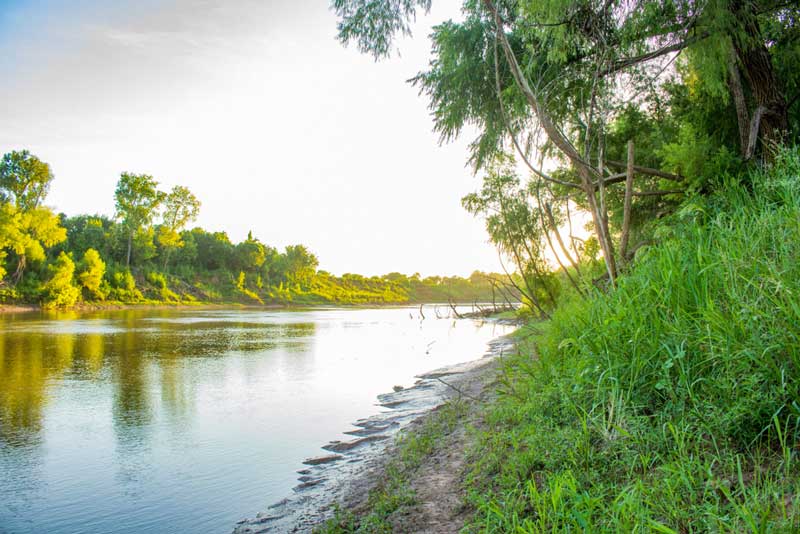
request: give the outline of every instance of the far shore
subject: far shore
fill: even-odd
[[[47,312],[81,312],[127,310],[207,309],[241,309],[264,310],[299,309],[332,308],[382,308],[432,306],[441,306],[448,307],[449,303],[421,303],[417,302],[397,303],[370,303],[348,304],[341,303],[293,304],[280,304],[276,303],[258,304],[248,304],[236,302],[154,302],[132,303],[112,302],[102,302],[80,303],[68,308],[44,308],[38,304],[0,304],[0,314],[13,314]],[[473,302],[454,302],[455,305],[468,306],[473,305]],[[469,314],[461,315],[467,319]],[[488,303],[479,303],[480,306]]]
[[[179,309],[221,309],[225,308],[258,309],[283,309],[289,306],[277,304],[252,305],[237,303],[216,303],[170,302],[136,303],[104,302],[86,303],[77,304],[69,308],[45,308],[37,304],[0,304],[0,314],[30,313],[39,312],[68,312],[75,311],[79,312],[113,310],[140,310]]]

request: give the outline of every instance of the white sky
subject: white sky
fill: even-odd
[[[198,226],[227,232],[234,242],[243,239],[249,230],[271,246],[304,243],[320,257],[321,268],[336,273],[381,274],[392,271],[466,275],[475,269],[499,271],[495,248],[488,244],[483,225],[460,207],[460,198],[481,184],[466,166],[468,138],[439,148],[424,97],[404,81],[427,66],[430,46],[427,36],[432,25],[459,16],[460,0],[437,0],[430,15],[420,19],[412,39],[400,41],[400,55],[378,63],[335,40],[336,19],[325,0],[113,0],[0,0],[0,151],[27,148],[51,165],[56,177],[47,203],[66,214],[90,213],[113,214],[113,190],[121,171],[153,174],[166,190],[176,184],[188,186],[203,202]]]

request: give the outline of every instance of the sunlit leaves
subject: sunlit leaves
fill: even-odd
[[[53,174],[48,164],[42,161],[27,150],[13,151],[4,155],[0,164],[0,201],[13,203],[19,209],[25,211],[39,207],[44,200],[49,190],[50,185],[53,179]]]
[[[61,252],[55,262],[48,266],[49,278],[42,288],[43,302],[43,306],[49,308],[56,308],[71,307],[78,299],[80,295],[80,291],[73,283],[73,277],[75,270],[75,265],[71,258],[65,253]]]

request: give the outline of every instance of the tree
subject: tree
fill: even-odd
[[[21,231],[21,217],[19,212],[13,205],[6,203],[0,203],[0,285],[7,274],[5,260],[9,250],[20,255],[24,253],[25,248],[24,243],[24,237]]]
[[[491,240],[502,254],[510,258],[522,276],[523,286],[518,286],[513,276],[507,272],[507,278],[541,315],[547,316],[546,307],[555,304],[555,295],[553,289],[553,278],[544,259],[544,237],[546,230],[541,223],[542,217],[540,212],[531,205],[527,189],[520,184],[519,178],[514,172],[509,161],[494,164],[490,169],[479,192],[467,195],[462,200],[463,207],[474,215],[481,215],[485,218],[486,228]]]
[[[53,175],[49,166],[24,149],[21,153],[15,151],[5,154],[0,164],[0,205],[4,206],[2,215],[5,238],[0,240],[0,250],[4,259],[10,251],[16,258],[15,284],[20,281],[29,260],[40,261],[45,259],[44,248],[52,246],[65,240],[66,232],[60,225],[58,217],[49,209],[41,205],[47,194]]]
[[[751,157],[758,138],[765,159],[769,160],[771,147],[794,122],[787,117],[792,106],[784,87],[797,87],[798,69],[786,68],[800,57],[800,42],[797,38],[800,6],[772,1],[698,2],[677,3],[663,0],[639,0],[634,2],[557,0],[553,2],[490,0],[465,0],[463,8],[465,19],[462,23],[447,22],[436,27],[432,36],[434,57],[429,69],[412,80],[429,97],[436,126],[444,141],[458,136],[466,125],[478,126],[479,136],[472,144],[472,162],[478,170],[499,153],[514,149],[530,169],[534,181],[582,192],[581,202],[592,215],[594,230],[612,281],[617,271],[613,234],[608,223],[609,185],[620,182],[619,163],[607,158],[607,134],[622,109],[631,104],[658,115],[676,92],[667,87],[672,78],[696,92],[717,92],[716,102],[727,96],[735,103],[714,117],[714,129],[721,121],[738,125],[740,141],[734,149],[745,161]],[[333,5],[340,17],[339,36],[345,42],[355,41],[360,49],[381,58],[389,53],[394,35],[407,32],[417,10],[430,8],[429,0],[336,0]],[[650,176],[680,182],[683,177],[638,165],[634,170],[638,178]],[[545,173],[540,162],[546,155],[562,166],[558,173]],[[674,194],[675,186],[647,192],[649,197]],[[678,54],[685,51],[677,69],[671,67]],[[718,147],[728,140],[716,138]],[[712,132],[698,132],[698,139]]]
[[[160,205],[164,199],[164,194],[158,190],[158,184],[151,176],[143,174],[122,173],[115,192],[116,217],[121,221],[126,230],[127,240],[126,267],[130,267],[134,236],[137,232],[150,225]]]
[[[166,270],[171,252],[183,246],[183,241],[181,237],[181,232],[187,225],[195,220],[199,214],[200,202],[191,192],[188,188],[181,186],[175,186],[165,198],[164,202],[163,223],[159,229],[157,240],[163,249],[164,261],[164,269]]]
[[[263,265],[266,259],[266,247],[259,241],[253,238],[252,233],[249,233],[246,240],[236,245],[234,251],[234,258],[235,268],[241,271],[252,273],[258,271]]]
[[[75,269],[75,265],[71,258],[65,253],[61,252],[54,263],[48,266],[48,270],[50,274],[50,278],[42,287],[43,306],[47,308],[63,308],[73,306],[77,301],[80,295],[80,291],[73,283],[73,277]]]
[[[67,241],[61,246],[66,250],[78,256],[82,256],[90,248],[99,252],[102,257],[111,258],[113,249],[113,231],[114,221],[104,216],[98,215],[79,215],[72,217],[67,217],[62,220],[62,224],[67,232]]]
[[[11,202],[20,210],[25,211],[39,207],[47,195],[51,183],[54,177],[49,165],[33,155],[27,150],[7,152],[0,162],[0,201]]]
[[[66,230],[60,226],[60,220],[50,209],[43,207],[36,207],[24,212],[12,204],[0,204],[0,260],[4,260],[10,251],[16,259],[16,270],[13,278],[15,283],[19,283],[21,279],[29,261],[40,262],[46,259],[45,249],[62,242],[66,239]],[[1,272],[5,274],[5,267]]]
[[[233,249],[233,245],[225,232],[208,232],[200,228],[195,228],[191,231],[196,248],[197,261],[202,268],[209,271],[215,270],[230,266],[230,261]]]
[[[103,288],[103,278],[106,270],[106,266],[97,250],[90,248],[84,253],[81,263],[81,270],[78,279],[85,292],[88,297],[95,300],[104,300],[108,293]]]
[[[290,284],[297,285],[301,287],[306,286],[311,280],[316,272],[318,265],[318,259],[303,245],[293,245],[286,247],[284,254],[280,257],[280,270],[283,276],[283,280]]]

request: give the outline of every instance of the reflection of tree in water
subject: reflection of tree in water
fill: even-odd
[[[127,310],[123,312],[96,312],[84,315],[49,314],[48,319],[68,320],[79,318],[96,326],[70,333],[54,333],[46,328],[41,331],[4,329],[5,321],[0,321],[0,442],[16,446],[33,445],[40,439],[44,408],[47,402],[50,386],[66,374],[81,380],[105,380],[110,375],[114,389],[112,416],[117,439],[128,440],[153,421],[155,409],[162,408],[170,418],[188,417],[195,409],[196,385],[185,358],[222,358],[234,353],[252,353],[277,350],[284,354],[310,350],[318,325],[313,322],[277,324],[244,320],[238,321],[213,320],[196,322],[175,321],[175,311]],[[106,331],[96,328],[97,324],[112,325],[116,330]],[[135,442],[147,438],[140,434]]]
[[[60,376],[72,367],[75,350],[75,334],[28,333],[22,332],[4,332],[0,330],[0,412],[0,441],[11,446],[27,446],[39,443],[44,407],[47,401],[47,388],[52,378]]]
[[[118,435],[127,435],[131,428],[141,427],[151,420],[148,390],[148,365],[144,341],[147,336],[142,336],[132,328],[111,336],[110,352],[115,356],[111,360],[115,391],[112,411],[114,428]]]

